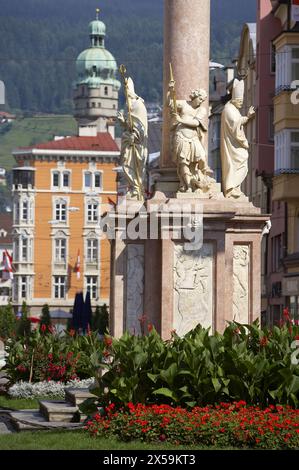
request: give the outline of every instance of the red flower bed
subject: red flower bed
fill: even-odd
[[[194,407],[191,411],[180,407],[175,408],[167,405],[135,405],[131,403],[117,411],[113,403],[89,420],[85,427],[91,435],[98,436],[111,435],[116,436],[125,441],[136,439],[152,443],[160,441],[164,441],[175,444],[202,445],[222,447],[230,446],[244,448],[251,447],[265,449],[299,449],[299,411],[288,407],[270,405],[267,409],[261,409],[256,406],[246,406],[245,402],[241,401],[230,404],[226,402],[216,406]]]

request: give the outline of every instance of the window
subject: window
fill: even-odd
[[[291,131],[291,169],[294,170],[299,170],[299,132],[297,132],[293,131],[292,133]]]
[[[59,172],[53,172],[52,175],[52,185],[54,188],[58,188],[59,186]]]
[[[95,188],[101,188],[101,176],[102,176],[100,172],[96,172],[95,174],[94,172],[94,184]]]
[[[63,172],[63,187],[69,187],[70,185],[70,173],[68,172]]]
[[[25,276],[21,276],[21,297],[22,299],[26,299],[28,296],[27,281],[27,277]]]
[[[292,58],[291,81],[299,79],[299,48],[297,47],[293,47],[292,50]]]
[[[66,290],[66,277],[64,276],[54,276],[54,297],[57,299],[63,299],[65,298]]]
[[[84,173],[84,188],[92,191],[95,190],[98,190],[102,188],[102,172],[98,171],[88,171]]]
[[[52,173],[52,188],[55,189],[62,189],[69,188],[70,186],[70,171],[56,171]]]
[[[15,262],[19,261],[19,240],[18,238],[14,240],[13,249],[13,258]]]
[[[104,91],[105,96],[109,95],[108,94],[108,88],[109,87],[105,86]]]
[[[92,184],[92,173],[90,172],[85,172],[84,181],[85,188],[91,188]]]
[[[98,220],[98,204],[96,203],[92,202],[87,204],[87,221],[90,222],[97,222]]]
[[[21,252],[21,261],[28,261],[28,251],[29,253],[28,247],[29,243],[28,242],[28,238],[22,238],[22,242],[21,247],[22,245]]]
[[[28,219],[28,205],[29,207],[28,201],[23,201],[22,206],[22,221],[27,221]]]
[[[97,276],[87,276],[87,290],[88,292],[89,290],[91,299],[96,299],[97,297],[98,286],[97,285]]]
[[[283,236],[279,235],[272,238],[272,272],[276,272],[279,270],[283,254],[282,237]]]
[[[16,224],[19,224],[20,212],[20,204],[21,203],[17,202],[15,203],[14,218]]]
[[[55,205],[55,220],[61,222],[66,222],[66,203],[64,202],[57,202]]]
[[[66,262],[66,239],[55,239],[55,261],[58,262]]]
[[[98,240],[96,239],[91,239],[87,240],[87,262],[91,262],[90,263],[99,261],[98,260]]]

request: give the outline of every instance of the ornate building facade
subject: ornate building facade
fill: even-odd
[[[79,291],[90,292],[93,306],[109,302],[110,264],[110,251],[109,242],[101,237],[99,226],[101,215],[106,211],[109,198],[116,198],[117,193],[116,174],[115,169],[118,164],[119,150],[113,138],[113,120],[117,112],[119,83],[116,78],[117,67],[112,55],[104,48],[105,25],[97,19],[90,24],[91,49],[80,54],[77,61],[78,78],[74,97],[75,107],[75,116],[78,121],[78,134],[35,145],[29,148],[18,148],[13,153],[18,165],[13,170],[13,247],[14,273],[13,296],[14,304],[18,309],[24,300],[33,312],[39,313],[45,302],[50,306],[50,310],[61,310],[68,311],[73,306],[75,294]],[[107,61],[103,62],[103,56],[107,56]]]

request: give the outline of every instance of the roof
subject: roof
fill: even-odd
[[[12,225],[13,221],[12,214],[10,213],[0,213],[0,245],[8,245],[12,244]]]
[[[6,112],[2,111],[0,111],[0,117],[3,117],[9,119],[15,119],[16,117],[16,116]]]
[[[105,133],[98,133],[96,137],[76,136],[68,137],[61,139],[42,143],[35,145],[32,147],[20,147],[17,149],[18,151],[23,150],[37,149],[46,150],[70,150],[93,151],[104,151],[111,152],[109,151],[118,152],[119,148],[109,132]]]

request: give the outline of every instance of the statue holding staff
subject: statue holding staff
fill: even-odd
[[[127,111],[127,117],[120,111],[117,116],[124,130],[122,135],[121,146],[122,167],[129,187],[128,192],[129,197],[142,201],[144,198],[144,182],[147,158],[148,152],[147,148],[148,130],[147,111],[144,104],[144,100],[135,93],[133,79],[125,77],[126,69],[122,64],[120,71],[123,79],[126,99]]]
[[[225,198],[244,199],[245,196],[241,190],[241,185],[247,175],[248,171],[249,144],[245,134],[244,127],[250,119],[254,118],[255,112],[253,107],[250,108],[247,116],[242,116],[239,110],[243,107],[244,85],[244,81],[235,79],[233,84],[232,99],[225,106],[221,118],[221,153],[222,175],[222,185]]]
[[[190,101],[180,100],[176,100],[175,87],[175,82],[173,78],[172,68],[170,63],[170,76],[169,89],[167,99],[167,103],[172,115],[171,129],[172,133],[172,146],[173,158],[177,165],[177,170],[180,182],[179,189],[180,192],[187,192],[208,190],[210,185],[216,181],[212,178],[213,172],[209,167],[207,161],[207,154],[204,145],[205,134],[207,133],[208,119],[206,111],[201,105],[207,98],[207,93],[202,89],[193,90],[190,95]]]

